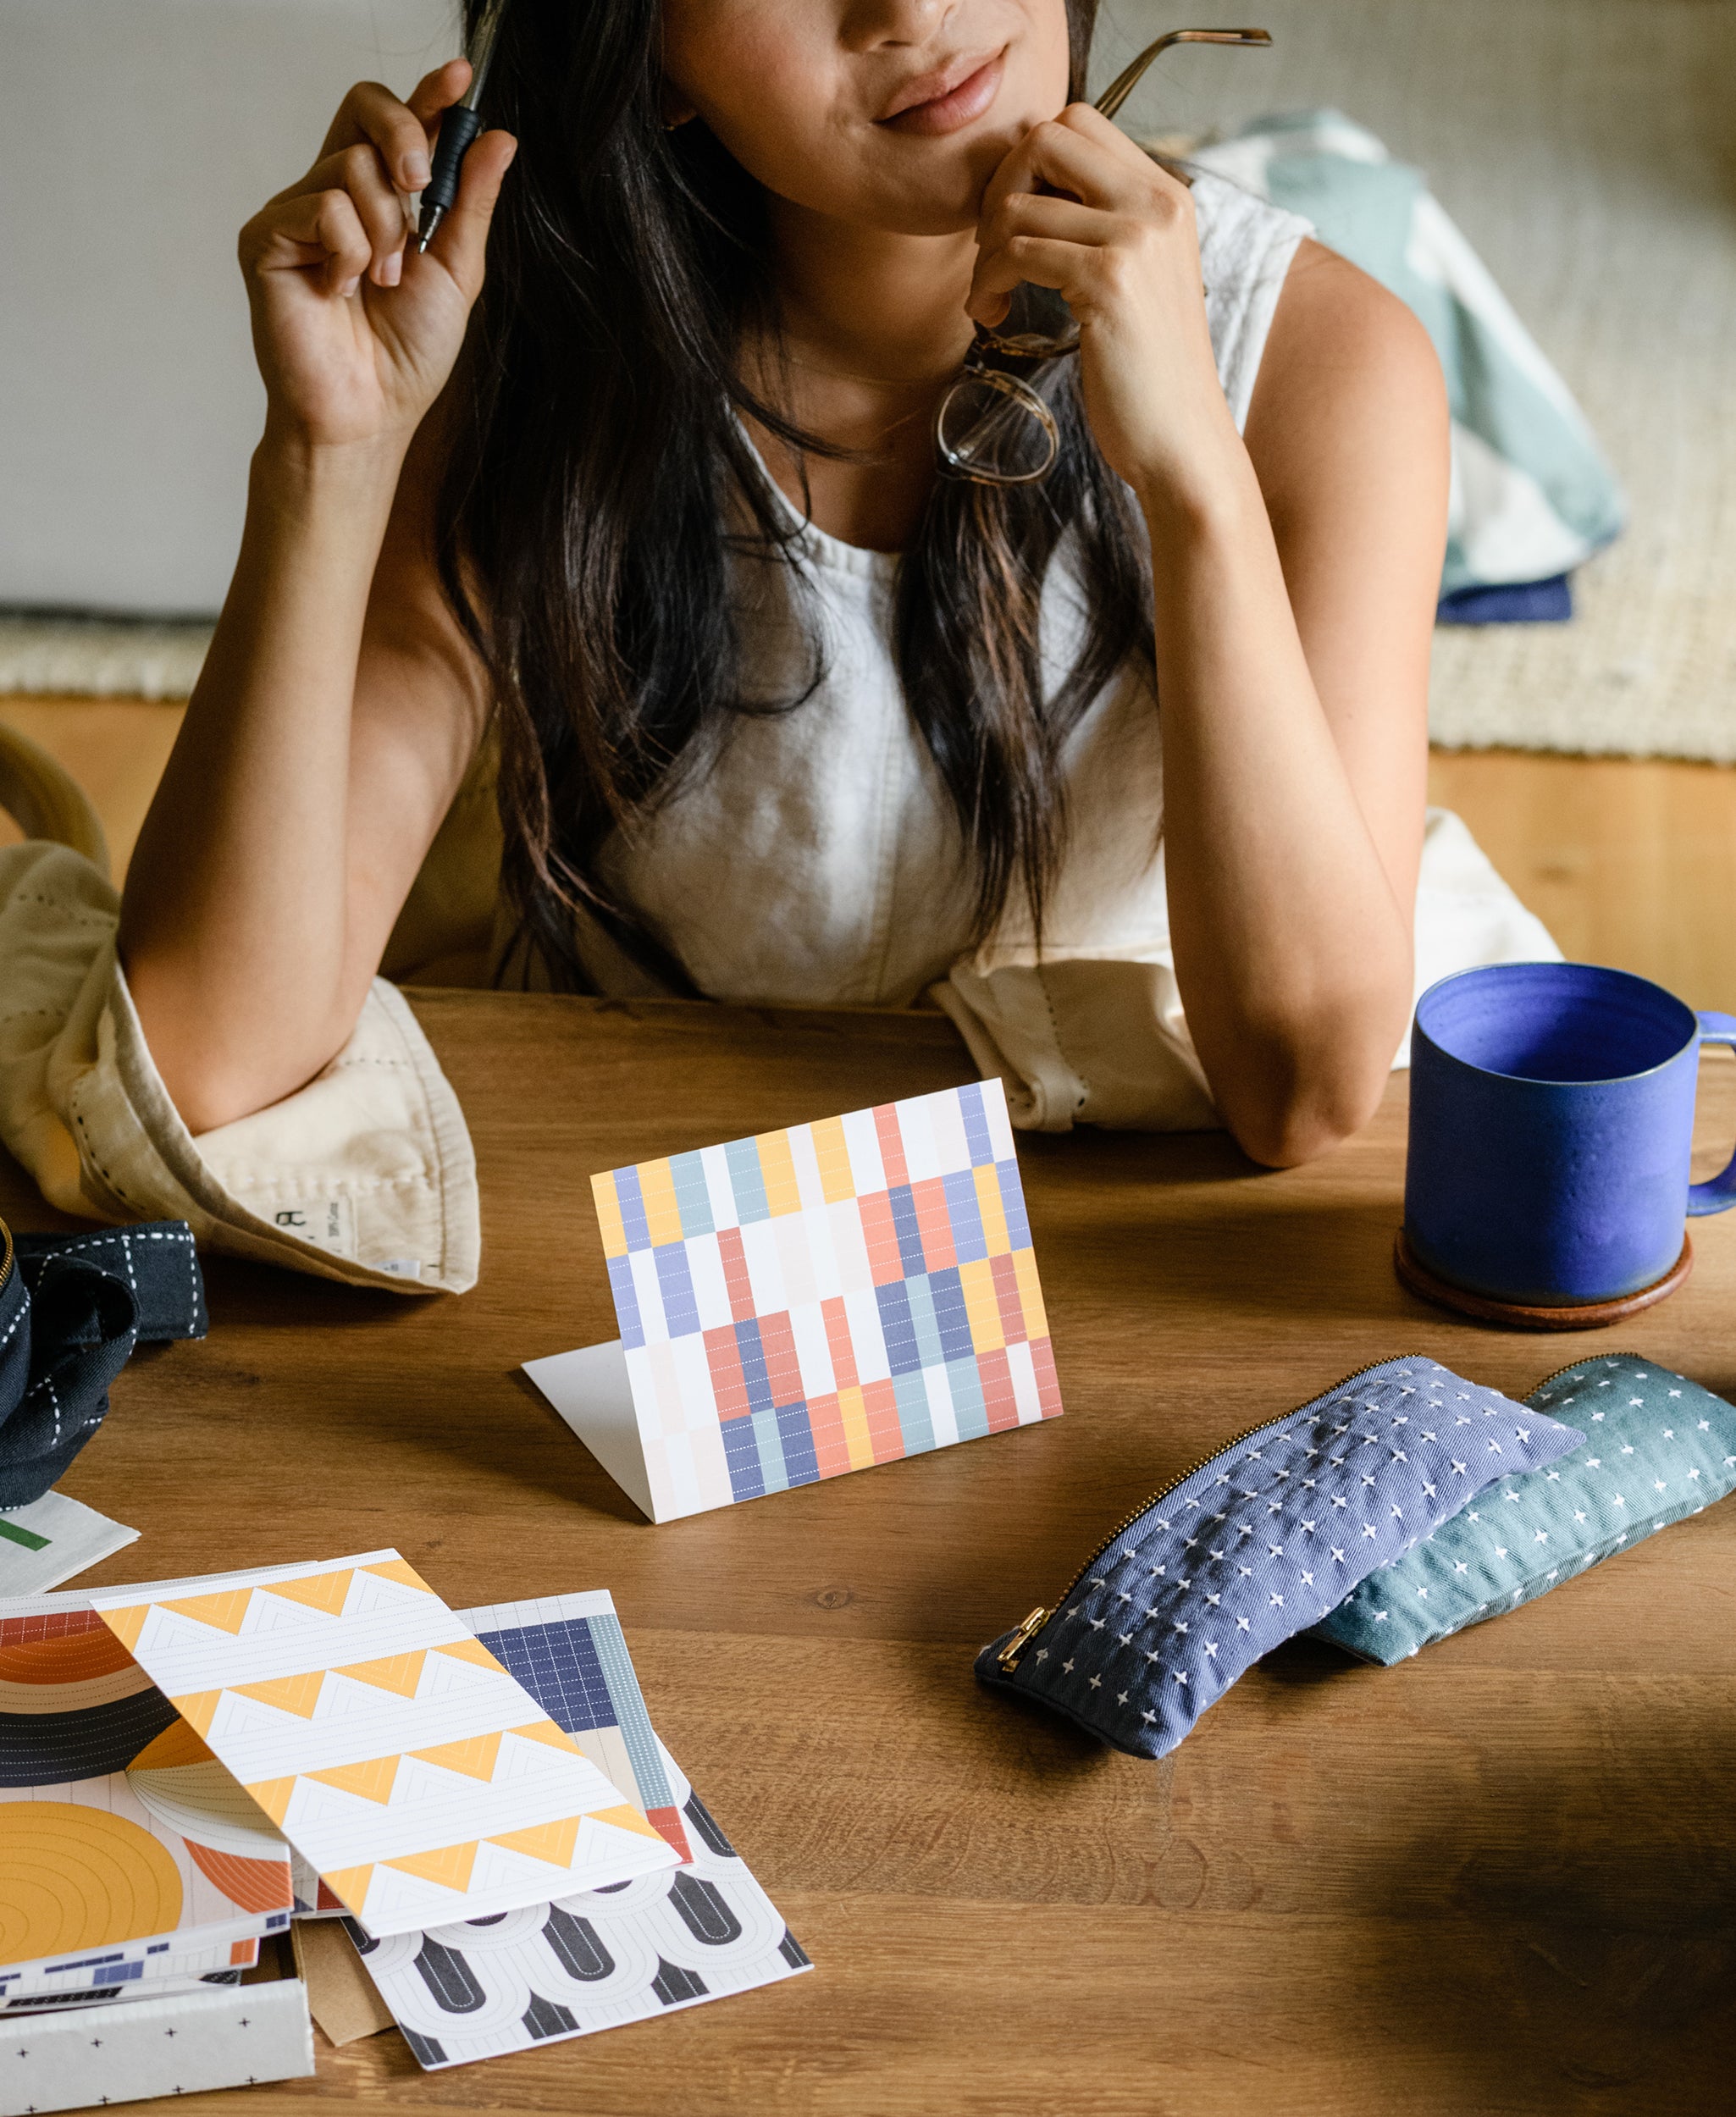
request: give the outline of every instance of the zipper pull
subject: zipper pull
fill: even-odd
[[[1039,1606],[1029,1613],[997,1656],[998,1664],[1003,1671],[1010,1673],[1015,1669],[1024,1652],[1036,1634],[1048,1621],[1050,1612],[1046,1607]]]

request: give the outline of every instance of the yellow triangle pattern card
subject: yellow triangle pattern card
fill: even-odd
[[[675,1853],[399,1554],[390,1550],[332,1561],[97,1592],[91,1605],[221,1764],[376,1937],[491,1915],[679,1864]]]

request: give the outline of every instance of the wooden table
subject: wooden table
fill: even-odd
[[[1420,1350],[1516,1395],[1584,1351],[1633,1348],[1736,1394],[1736,1220],[1699,1223],[1695,1275],[1678,1296],[1613,1335],[1527,1336],[1461,1324],[1402,1293],[1388,1262],[1402,1196],[1404,1080],[1363,1136],[1306,1170],[1257,1172],[1219,1136],[1025,1137],[1020,1154],[1067,1413],[1060,1421],[656,1529],[644,1523],[516,1371],[520,1361],[615,1335],[588,1179],[591,1170],[950,1085],[970,1075],[964,1048],[937,1017],[759,1014],[688,1006],[430,993],[415,1003],[470,1116],[481,1168],[484,1278],[463,1299],[399,1300],[212,1259],[210,1340],[141,1356],[66,1489],[146,1533],[90,1584],[332,1556],[395,1543],[456,1606],[605,1585],[615,1595],[656,1726],[815,1959],[813,1976],[655,2021],[448,2073],[423,2076],[395,2032],[322,2053],[317,2081],[213,2099],[251,2116],[317,2098],[495,2110],[858,2117],[1286,2113],[1728,2111],[1736,1954],[1736,1503],[1714,1508],[1545,1599],[1388,1672],[1298,1642],[1264,1661],[1160,1765],[1105,1752],[1056,1719],[987,1698],[971,1678],[976,1648],[1052,1595],[1127,1507],[1230,1434],[1389,1353]],[[1708,1147],[1736,1133],[1736,1079],[1709,1063],[1701,1116]],[[53,1219],[8,1167],[0,1210],[25,1227]]]

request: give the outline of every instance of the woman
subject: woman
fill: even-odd
[[[1189,187],[1080,100],[1096,0],[507,0],[478,140],[453,208],[425,256],[405,235],[440,118],[468,83],[456,60],[399,101],[377,84],[351,91],[312,169],[249,222],[240,243],[268,407],[233,589],[128,878],[119,945],[138,1021],[168,1095],[195,1136],[293,1096],[346,1046],[431,848],[441,840],[406,921],[423,930],[455,863],[501,861],[495,972],[611,992],[667,988],[759,1002],[911,1004],[932,989],[1030,1123],[1225,1124],[1255,1159],[1293,1164],[1345,1137],[1374,1110],[1408,1017],[1424,809],[1428,649],[1446,521],[1449,434],[1441,378],[1424,333],[1402,305],[1281,214],[1206,176]],[[999,325],[1023,285],[1059,291],[1079,322],[1080,351],[1046,378],[1063,448],[1046,482],[1003,489],[937,478],[931,423],[980,324]],[[1535,953],[1538,931],[1470,853],[1492,920],[1479,952]],[[498,751],[498,838],[462,790],[488,785]]]

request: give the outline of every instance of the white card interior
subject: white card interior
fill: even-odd
[[[650,1521],[663,1519],[655,1511],[622,1340],[618,1340],[525,1363],[522,1370],[608,1474]]]

